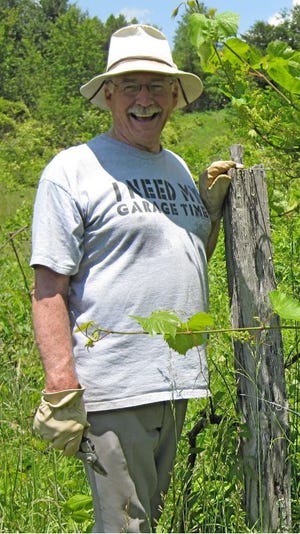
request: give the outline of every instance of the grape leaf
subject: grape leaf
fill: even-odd
[[[167,342],[170,348],[171,348],[180,354],[185,355],[187,351],[193,347],[201,345],[205,343],[205,339],[203,334],[199,333],[187,332],[186,329],[178,328],[175,336],[171,336],[167,335],[164,336],[165,341]]]
[[[199,312],[191,317],[186,324],[187,325],[187,329],[191,331],[199,331],[211,326],[214,324],[212,316],[204,312]]]
[[[231,12],[223,12],[215,15],[215,20],[217,21],[218,35],[218,39],[221,43],[228,38],[237,34],[239,22],[239,15],[235,13]]]
[[[300,321],[300,302],[293,298],[288,296],[284,293],[275,290],[271,292],[270,291],[269,296],[274,312],[284,319],[294,320],[296,321]]]
[[[201,345],[205,343],[206,339],[203,333],[198,331],[205,330],[209,327],[213,325],[213,321],[212,317],[208,314],[204,312],[199,312],[191,317],[187,322],[183,323],[177,327],[176,335],[171,337],[172,336],[165,335],[164,338],[170,347],[171,348],[180,354],[185,355],[187,351],[193,347]]]
[[[157,310],[153,311],[149,317],[143,317],[131,315],[130,317],[134,319],[142,326],[143,330],[151,335],[160,334],[167,334],[173,337],[175,336],[178,325],[181,323],[180,319],[174,312],[166,310]]]

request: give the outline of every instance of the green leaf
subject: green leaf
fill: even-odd
[[[187,332],[185,328],[179,327],[175,336],[164,335],[164,339],[168,344],[170,348],[171,348],[180,354],[185,355],[188,350],[196,346],[201,345],[205,343],[205,339],[203,335],[198,333],[196,334],[192,332]]]
[[[267,54],[261,62],[263,67],[271,79],[293,94],[300,94],[300,52],[292,49],[285,43],[278,41],[276,41],[269,44],[267,50]]]
[[[268,44],[267,48],[267,52],[268,56],[273,57],[280,57],[288,59],[292,57],[295,53],[295,51],[283,41],[273,41]]]
[[[74,332],[77,333],[81,332],[85,332],[89,330],[91,328],[95,326],[95,322],[93,321],[88,321],[88,322],[80,324],[75,330]]]
[[[292,60],[287,60],[281,57],[275,57],[265,56],[262,61],[262,66],[268,74],[268,76],[282,87],[291,93],[300,94],[300,62]]]
[[[73,520],[77,522],[78,523],[83,523],[91,519],[91,509],[92,511],[91,507],[89,510],[80,510],[72,512],[71,516]]]
[[[222,42],[228,38],[236,35],[238,30],[239,20],[239,15],[235,13],[231,12],[223,12],[215,15],[215,19],[217,22],[218,37],[218,41]]]
[[[189,33],[190,39],[192,43],[196,48],[196,49],[204,43],[208,43],[213,44],[216,40],[216,34],[215,29],[216,27],[214,19],[209,19],[202,14],[196,13],[189,16]]]
[[[297,77],[292,74],[289,69],[289,65],[283,59],[279,59],[269,64],[267,71],[269,76],[280,85],[287,90],[292,93],[299,94],[300,92],[300,77]]]
[[[250,45],[244,41],[236,37],[234,37],[227,40],[225,44],[224,49],[223,56],[224,60],[228,60],[232,65],[239,65],[243,62],[248,63],[251,67],[256,68],[260,68],[260,63],[262,56],[261,52],[255,47]]]
[[[83,523],[86,521],[90,520],[91,516],[92,508],[92,498],[93,497],[81,494],[76,494],[63,504],[63,505],[66,510],[71,516],[73,520],[79,523]]]
[[[176,7],[173,11],[171,15],[171,17],[175,18],[178,14],[180,5]]]
[[[171,337],[172,336],[165,335],[164,338],[170,347],[171,348],[180,354],[185,355],[188,350],[196,346],[202,345],[206,342],[206,338],[200,331],[206,330],[208,327],[213,326],[213,318],[208,314],[204,312],[199,312],[191,317],[187,322],[183,323],[177,328],[176,335]]]
[[[294,56],[288,61],[288,65],[289,71],[294,77],[300,78],[300,52],[298,55]]]
[[[173,311],[161,310],[153,311],[149,317],[129,316],[133,318],[142,326],[143,330],[151,335],[162,334],[169,347],[179,353],[184,355],[190,348],[204,344],[206,340],[204,336],[200,331],[207,330],[207,328],[213,325],[213,320],[211,316],[204,312],[200,312],[194,315],[186,322],[182,322],[178,316]]]
[[[273,309],[281,318],[291,320],[300,321],[300,302],[293,298],[288,296],[284,293],[275,290],[271,292],[270,291],[269,296]]]
[[[90,509],[92,505],[92,497],[87,495],[81,494],[75,494],[69,499],[64,503],[64,507],[70,511],[75,512],[81,511],[83,510]]]
[[[189,25],[190,39],[192,43],[197,49],[203,44],[210,45],[226,41],[230,37],[236,34],[238,29],[239,17],[237,14],[230,12],[223,12],[225,13],[217,14],[211,18],[206,17],[204,14],[196,13],[192,14],[189,19]]]
[[[187,329],[193,331],[198,331],[202,330],[207,329],[207,327],[213,326],[214,322],[212,316],[204,312],[199,312],[191,317],[186,324],[187,325]]]
[[[176,333],[177,328],[181,323],[180,319],[174,312],[166,310],[156,310],[158,311],[153,311],[149,317],[143,317],[131,315],[130,317],[134,319],[142,326],[143,330],[151,335],[162,334],[167,334],[174,337]]]
[[[204,43],[198,47],[197,52],[200,58],[202,67],[205,72],[214,72],[215,70],[215,66],[213,63],[213,58],[216,54],[214,46],[210,43]]]
[[[215,15],[217,11],[217,9],[215,8],[209,8],[207,12],[207,17],[209,18],[213,18]]]

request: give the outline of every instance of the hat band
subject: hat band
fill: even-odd
[[[155,58],[151,58],[148,56],[134,56],[136,57],[131,57],[126,59],[122,59],[117,61],[113,63],[108,67],[106,72],[110,72],[110,70],[114,68],[120,64],[137,60],[144,60],[152,62],[161,63],[168,66],[172,68],[178,68],[173,63],[169,63],[166,61],[159,59]]]

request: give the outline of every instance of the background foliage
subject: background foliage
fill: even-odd
[[[32,274],[28,265],[30,254],[30,229],[33,199],[40,172],[50,158],[63,147],[82,142],[109,127],[110,116],[88,104],[78,93],[79,85],[104,69],[110,34],[128,22],[122,17],[110,16],[106,22],[88,16],[66,0],[0,0],[0,248],[1,299],[0,304],[0,390],[1,394],[0,423],[2,476],[0,480],[0,532],[71,532],[88,531],[92,524],[90,495],[81,462],[63,457],[48,448],[31,431],[32,419],[43,385],[43,376],[32,334],[30,300]],[[267,57],[275,56],[270,42],[278,40],[299,51],[299,7],[285,13],[282,24],[275,28],[262,22],[256,23],[243,38],[243,43],[257,49],[255,57],[232,41],[247,62],[233,62],[229,49],[222,49],[222,64],[207,68],[192,41],[189,28],[191,13],[204,14],[213,20],[215,13],[209,11],[202,2],[191,2],[185,11],[182,6],[174,45],[174,54],[179,67],[203,76],[206,90],[199,102],[182,112],[176,112],[163,132],[163,143],[185,158],[195,178],[213,160],[228,159],[230,145],[243,143],[245,165],[264,163],[268,185],[275,266],[278,288],[299,300],[299,97],[275,81],[275,85],[287,98],[279,97],[262,76],[253,76],[253,70],[268,76]],[[240,437],[245,430],[239,423],[235,409],[236,399],[231,337],[227,334],[211,338],[208,354],[211,377],[212,401],[191,401],[184,438],[180,446],[177,466],[160,525],[161,532],[249,532],[242,509],[241,496],[243,487],[237,453]],[[286,376],[291,415],[290,457],[292,464],[293,532],[300,531],[299,488],[299,415],[300,409],[299,376],[299,333],[284,332]],[[210,311],[217,326],[229,327],[229,309],[222,234],[217,249],[209,267],[211,293]],[[257,57],[264,58],[265,70],[255,63]]]

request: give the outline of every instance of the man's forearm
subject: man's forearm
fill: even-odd
[[[207,259],[209,260],[213,254],[214,251],[216,246],[219,234],[221,223],[221,219],[217,219],[216,221],[212,222],[211,232],[210,233],[208,239],[206,250],[207,255]]]
[[[45,269],[36,273],[36,286],[33,295],[32,309],[33,313],[33,321],[36,341],[41,357],[45,372],[45,391],[50,392],[59,391],[65,389],[71,389],[80,387],[75,370],[72,348],[71,336],[68,312],[63,291],[60,291],[60,286],[56,281],[55,275],[50,274],[50,280],[44,280],[46,272]]]

